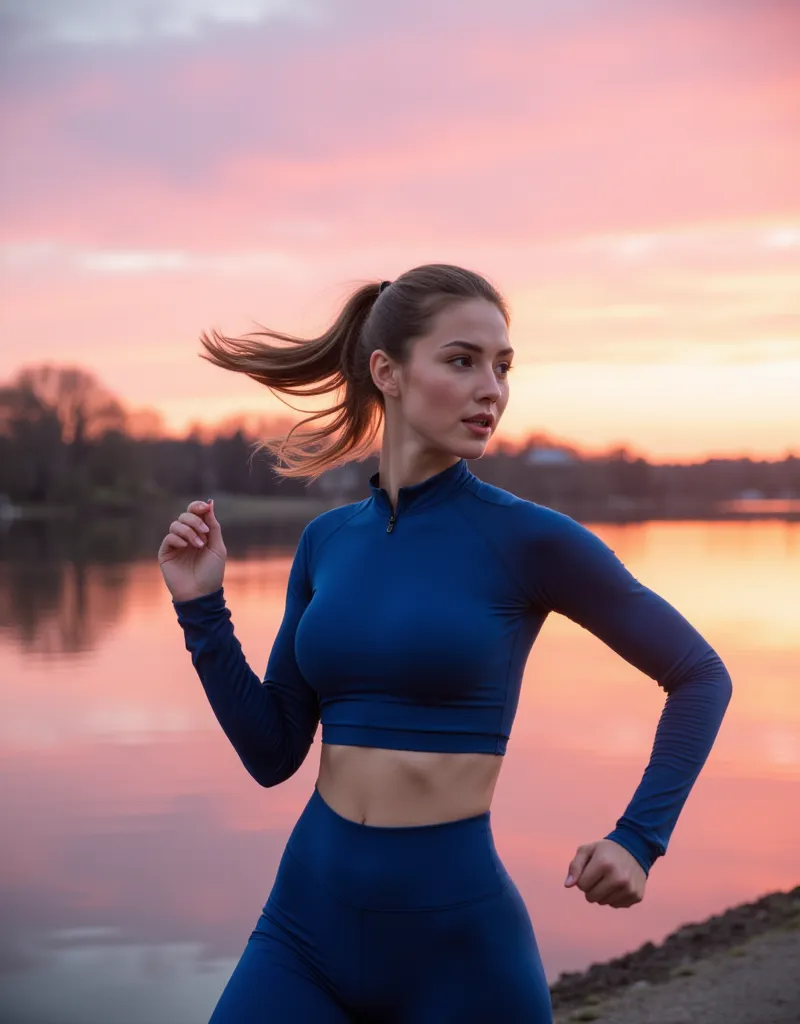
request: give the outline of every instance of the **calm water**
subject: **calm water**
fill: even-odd
[[[0,535],[0,714],[2,861],[0,900],[0,1018],[20,1024],[184,1024],[206,1021],[265,902],[288,834],[314,786],[319,754],[319,734],[300,773],[278,789],[263,790],[248,777],[215,721],[191,665],[154,557],[160,534],[118,524],[99,537],[24,530]],[[734,697],[714,750],[673,834],[668,854],[654,866],[643,903],[626,911],[590,905],[579,891],[562,888],[567,866],[578,845],[602,837],[623,811],[643,772],[665,695],[657,686],[568,620],[551,615],[529,659],[520,707],[491,813],[498,849],[528,904],[549,978],[631,950],[647,939],[657,942],[677,926],[800,881],[800,698],[800,523],[773,522],[658,523],[594,527],[639,578],[675,604],[722,654],[734,679]],[[232,538],[226,589],[238,634],[253,667],[261,674],[280,619],[292,544],[270,549],[263,538]]]

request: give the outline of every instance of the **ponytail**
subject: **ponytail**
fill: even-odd
[[[502,297],[485,279],[472,272],[448,265],[432,264],[409,271],[387,287],[387,282],[362,285],[349,297],[331,327],[318,338],[303,339],[265,328],[234,339],[214,330],[199,337],[206,352],[200,356],[221,368],[243,373],[269,388],[274,395],[313,396],[339,392],[340,400],[328,408],[311,414],[293,426],[285,437],[259,441],[254,450],[267,450],[279,458],[278,475],[314,479],[327,470],[348,461],[364,459],[370,454],[383,419],[383,396],[372,380],[369,363],[372,350],[381,349],[402,364],[407,358],[409,341],[427,332],[436,313],[458,299],[485,298],[498,306],[508,322],[508,310]],[[285,344],[279,345],[258,340],[263,337]]]

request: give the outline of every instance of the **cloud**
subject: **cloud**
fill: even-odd
[[[658,229],[645,234],[614,233],[534,242],[525,247],[526,258],[544,265],[557,261],[562,271],[587,266],[596,275],[604,265],[646,265],[648,272],[657,266],[686,266],[686,261],[703,261],[718,272],[696,280],[697,287],[737,297],[766,292],[788,296],[797,294],[797,275],[780,273],[780,263],[768,274],[757,275],[743,269],[737,274],[726,276],[719,272],[727,266],[746,267],[761,259],[766,269],[769,256],[790,257],[800,250],[800,223],[774,221],[770,223],[710,223]],[[309,219],[271,221],[270,231],[279,243],[272,248],[254,247],[237,249],[195,249],[96,247],[65,244],[54,238],[0,244],[0,264],[7,272],[63,268],[91,273],[195,273],[216,272],[243,274],[296,267],[302,262],[299,253],[292,253],[292,245],[308,243],[325,244],[336,240],[325,222]],[[620,319],[650,317],[658,307],[651,304],[624,304],[608,309],[608,315]],[[577,320],[583,317],[581,310],[574,310]]]
[[[575,251],[606,256],[628,262],[652,261],[661,257],[678,258],[731,256],[731,254],[757,256],[761,250],[800,250],[800,222],[785,221],[768,224],[747,222],[705,223],[669,227],[644,233],[612,233],[575,239],[565,243]]]
[[[45,269],[52,271],[67,270],[99,275],[188,274],[203,274],[207,273],[236,275],[273,273],[295,267],[297,262],[283,250],[253,250],[242,252],[190,252],[182,250],[103,249],[63,245],[57,242],[35,242],[37,243],[0,246],[0,266],[9,271],[27,272]]]
[[[138,43],[161,37],[182,39],[197,35],[210,26],[256,25],[275,20],[309,21],[320,16],[325,0],[112,0],[38,0],[35,5],[28,0],[5,0],[3,14],[5,25],[10,28],[17,44],[101,46]]]
[[[128,49],[49,47],[35,57],[7,52],[6,85],[0,104],[3,134],[17,143],[6,154],[0,218],[15,235],[45,222],[73,233],[75,223],[143,246],[187,244],[184,233],[199,217],[237,246],[277,215],[331,220],[337,233],[392,232],[508,237],[627,228],[634,256],[646,245],[648,222],[748,216],[800,206],[800,125],[796,98],[798,9],[767,2],[757,11],[747,5],[626,4],[568,5],[558,16],[508,0],[489,12],[483,4],[465,3],[448,23],[435,4],[428,13],[412,3],[410,15],[356,1],[318,8],[326,22],[257,21],[171,43],[154,37]],[[191,8],[197,18],[216,9],[209,3]]]

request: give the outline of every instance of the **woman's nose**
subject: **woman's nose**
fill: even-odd
[[[481,381],[481,385],[477,393],[476,398],[481,399],[485,399],[489,398],[493,401],[498,401],[501,395],[500,383],[497,378],[493,370],[490,374],[482,377]]]

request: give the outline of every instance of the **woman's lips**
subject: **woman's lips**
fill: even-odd
[[[491,434],[492,430],[491,425],[484,426],[476,422],[469,420],[463,420],[462,423],[476,436],[483,438],[488,438]]]

